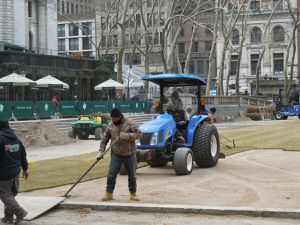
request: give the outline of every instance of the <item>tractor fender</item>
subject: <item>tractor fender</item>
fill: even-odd
[[[194,116],[190,119],[187,130],[187,142],[188,146],[192,146],[194,137],[194,134],[197,127],[205,121],[209,120],[209,116],[207,115],[198,115]]]

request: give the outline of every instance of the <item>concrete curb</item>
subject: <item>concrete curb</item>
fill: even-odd
[[[294,219],[300,219],[300,209],[288,209],[266,208],[242,207],[217,207],[209,206],[187,205],[178,205],[158,204],[136,203],[117,203],[111,202],[107,203],[95,202],[83,202],[67,201],[62,203],[58,207],[61,209],[79,209],[90,208],[95,211],[121,211],[126,212],[131,211],[135,211],[147,213],[171,213],[194,214],[219,215],[245,216],[260,217],[289,218]]]

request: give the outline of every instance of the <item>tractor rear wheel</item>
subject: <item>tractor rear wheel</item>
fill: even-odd
[[[276,111],[275,118],[276,120],[280,120],[284,119],[283,113],[279,111],[277,113]]]
[[[76,138],[75,130],[73,128],[69,128],[68,133],[68,137],[72,138]]]
[[[192,149],[197,166],[207,168],[216,166],[218,162],[220,154],[220,144],[219,135],[216,127],[215,126],[207,125],[201,125],[196,128],[196,130],[194,136],[194,140]]]
[[[99,127],[95,129],[95,139],[97,140],[101,140],[103,137],[103,133],[104,133],[102,128],[100,127]]]
[[[300,113],[298,116],[299,120],[300,118]]]
[[[187,175],[192,173],[193,168],[193,164],[194,160],[192,151],[188,148],[178,148],[175,153],[173,166],[176,174],[179,175]]]

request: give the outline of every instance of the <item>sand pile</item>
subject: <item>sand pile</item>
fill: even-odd
[[[41,122],[36,122],[28,124],[25,125],[17,129],[16,128],[16,133],[19,138],[23,143],[25,147],[44,147],[54,145],[62,145],[72,143],[75,141],[60,132],[51,124],[51,123],[43,121],[39,121]]]

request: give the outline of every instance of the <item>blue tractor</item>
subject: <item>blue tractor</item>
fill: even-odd
[[[283,90],[281,89],[279,89],[279,94],[274,99],[275,104],[276,102],[276,108],[275,119],[278,120],[287,120],[289,116],[298,116],[299,120],[300,118],[300,93],[297,91],[295,91],[291,97],[290,102],[290,104],[286,105],[283,104],[283,99],[282,94]]]
[[[171,87],[183,87],[190,86],[197,87],[198,111],[188,120],[183,116],[179,121],[177,115],[185,115],[185,112],[176,112],[164,109],[161,103],[159,107],[160,115],[154,119],[145,123],[140,126],[142,137],[137,144],[138,151],[137,156],[138,162],[146,162],[152,167],[162,167],[166,166],[168,162],[172,162],[176,175],[187,175],[192,173],[194,162],[197,166],[206,168],[216,166],[218,162],[220,153],[220,146],[219,135],[216,127],[208,123],[209,119],[208,115],[200,115],[201,108],[200,104],[201,98],[201,86],[206,85],[206,80],[195,75],[185,74],[162,74],[160,75],[147,75],[141,78],[145,81],[152,82],[160,86],[160,102],[163,102],[164,94],[164,89]],[[184,139],[184,142],[178,140],[177,136],[179,131]]]

